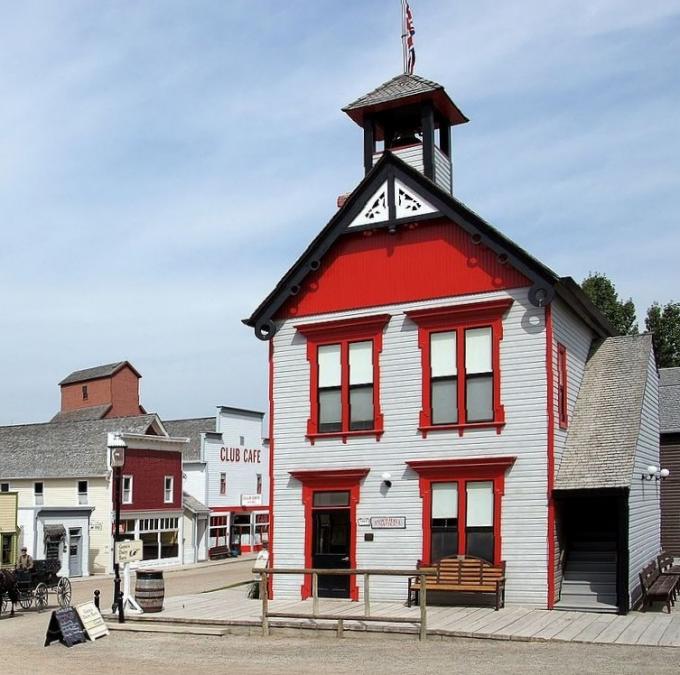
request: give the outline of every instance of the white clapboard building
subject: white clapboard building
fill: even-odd
[[[269,452],[267,440],[263,438],[262,429],[264,413],[235,407],[219,406],[215,417],[197,418],[167,421],[165,425],[171,434],[180,433],[190,439],[183,458],[185,506],[194,503],[207,505],[210,514],[206,522],[200,521],[195,529],[185,534],[185,561],[192,552],[197,562],[227,548],[239,553],[246,553],[260,550],[268,541],[269,519]]]
[[[418,76],[400,75],[345,108],[345,113],[364,130],[364,179],[342,200],[329,222],[246,322],[270,347],[270,427],[273,491],[270,543],[273,568],[414,568],[457,553],[507,565],[507,603],[625,611],[640,598],[638,571],[659,552],[659,481],[642,477],[659,458],[657,379],[650,336],[614,337],[611,327],[571,278],[558,276],[460,202],[452,193],[451,127],[468,121],[440,85]],[[354,577],[319,577],[320,595],[359,598],[362,590]],[[311,579],[282,574],[273,580],[275,598],[309,596]],[[406,600],[406,579],[394,577],[371,581],[373,599]]]

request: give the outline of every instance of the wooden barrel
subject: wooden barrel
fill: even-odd
[[[135,599],[145,613],[159,612],[163,609],[164,594],[165,590],[164,585],[163,572],[155,570],[137,570],[136,574],[135,595]]]

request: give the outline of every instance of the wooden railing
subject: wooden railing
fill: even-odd
[[[344,629],[344,621],[368,621],[402,623],[414,623],[419,625],[419,639],[425,640],[427,632],[427,590],[425,580],[426,575],[436,573],[436,570],[425,568],[415,570],[367,569],[268,568],[264,569],[254,569],[253,573],[260,573],[260,596],[262,603],[262,629],[264,637],[269,635],[269,618],[316,619],[337,621],[337,636],[342,637]],[[420,617],[407,617],[375,616],[371,614],[370,595],[370,576],[420,577]],[[364,576],[363,599],[364,614],[345,614],[319,613],[318,579],[319,575],[348,576]],[[270,612],[268,593],[270,577],[276,574],[293,575],[312,575],[312,613],[288,612]]]

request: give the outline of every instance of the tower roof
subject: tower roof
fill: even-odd
[[[444,115],[453,126],[470,121],[453,102],[440,84],[417,75],[401,74],[385,82],[370,92],[362,96],[346,106],[342,110],[347,113],[352,120],[361,126],[366,112],[378,112],[431,99],[439,113]]]

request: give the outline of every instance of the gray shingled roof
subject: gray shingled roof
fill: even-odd
[[[202,514],[209,513],[210,509],[205,505],[187,492],[183,492],[183,506],[188,509],[197,514]]]
[[[111,404],[103,404],[103,405],[87,407],[69,411],[58,413],[49,421],[53,423],[74,422],[81,421],[103,419],[107,413],[112,408]]]
[[[415,95],[444,89],[442,85],[417,75],[401,74],[385,82],[373,90],[357,99],[343,108],[344,111],[408,97]]]
[[[661,433],[680,433],[680,367],[673,368],[664,368],[659,370],[660,378],[659,402],[660,408],[660,427]]]
[[[126,365],[130,367],[137,375],[141,377],[134,367],[127,361],[122,361],[114,363],[102,365],[86,369],[75,371],[62,380],[59,384],[60,386],[74,383],[87,381],[111,376],[121,368]]]
[[[566,446],[555,482],[555,489],[630,487],[640,427],[643,401],[652,346],[652,338],[650,334],[636,336],[620,336],[608,338],[595,344],[589,356],[573,414],[569,426]]]
[[[107,432],[145,433],[157,417],[152,414],[138,416],[74,422],[32,424],[0,427],[0,480],[21,479],[74,478],[107,475]]]
[[[165,421],[162,423],[170,436],[190,438],[189,442],[183,449],[183,458],[184,462],[200,461],[200,441],[201,433],[215,433],[216,429],[216,420],[214,416],[207,418],[196,418]]]

